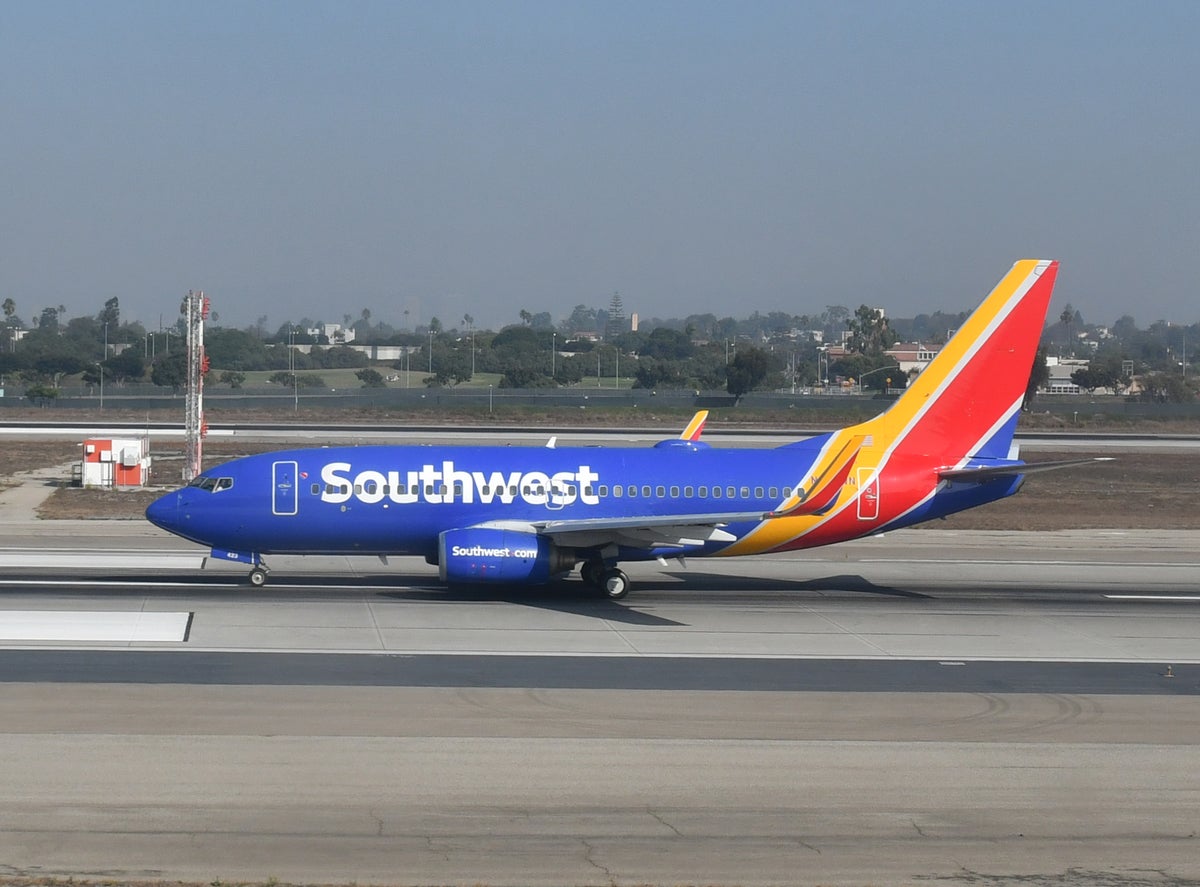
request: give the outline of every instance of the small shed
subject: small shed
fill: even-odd
[[[149,437],[121,439],[87,439],[83,443],[81,483],[86,488],[135,487],[145,485],[149,480],[151,469]]]

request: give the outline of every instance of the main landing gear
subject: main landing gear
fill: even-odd
[[[621,600],[628,595],[630,588],[630,582],[626,573],[618,568],[606,568],[603,562],[585,561],[580,569],[581,577],[587,585],[599,591],[609,600]]]

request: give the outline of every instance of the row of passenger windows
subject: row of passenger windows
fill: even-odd
[[[637,498],[639,494],[643,498],[665,498],[669,494],[672,499],[684,498],[751,499],[751,486],[688,486],[613,485],[584,488],[585,495],[603,498]],[[554,488],[550,491],[539,485],[519,487],[514,485],[508,488],[508,495],[545,495],[549,492],[560,497],[573,497],[576,491],[571,487]],[[755,499],[787,497],[794,493],[791,487],[769,487],[755,486],[752,491]],[[393,489],[388,485],[368,484],[354,484],[354,494],[389,495]],[[426,496],[451,494],[449,485],[425,485],[424,492]],[[482,496],[505,495],[505,488],[484,485],[479,489]],[[422,488],[415,484],[408,487],[402,485],[397,488],[397,495],[418,495]],[[323,487],[326,494],[345,494],[350,492],[349,487],[330,484]],[[453,495],[461,499],[464,492],[463,484],[454,484]],[[312,494],[317,496],[322,490],[322,484],[313,483]]]

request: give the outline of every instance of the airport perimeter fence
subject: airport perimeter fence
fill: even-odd
[[[636,409],[649,408],[774,410],[787,409],[844,414],[852,410],[868,415],[883,411],[895,398],[876,394],[753,392],[738,400],[722,391],[565,388],[546,389],[414,388],[299,389],[299,393],[274,387],[259,389],[206,389],[205,406],[224,413],[246,410],[285,413],[295,411],[335,411],[343,409],[394,411],[443,409],[487,414],[510,406],[545,409]],[[1073,395],[1039,395],[1031,406],[1032,413],[1047,413],[1073,423],[1101,417],[1116,419],[1200,419],[1200,403],[1147,403],[1116,397]],[[176,411],[183,416],[184,394],[152,386],[126,386],[105,392],[103,407],[116,411],[163,412]],[[48,412],[98,409],[102,403],[96,390],[63,388],[58,397],[38,405],[22,396],[0,396],[0,409],[41,406]]]

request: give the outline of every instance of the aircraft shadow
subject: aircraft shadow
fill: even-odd
[[[581,582],[564,581],[542,586],[486,586],[416,587],[404,590],[379,592],[379,596],[401,601],[468,602],[507,603],[561,613],[582,616],[630,625],[649,626],[682,626],[687,624],[634,609],[628,603],[603,599]]]
[[[933,599],[929,594],[894,587],[878,585],[859,575],[848,574],[804,580],[716,575],[707,575],[688,572],[672,572],[664,574],[684,582],[688,590],[725,592],[840,593],[865,594],[914,599]],[[653,587],[651,583],[642,580],[639,584],[638,589],[648,589]],[[661,586],[662,591],[676,586]]]

